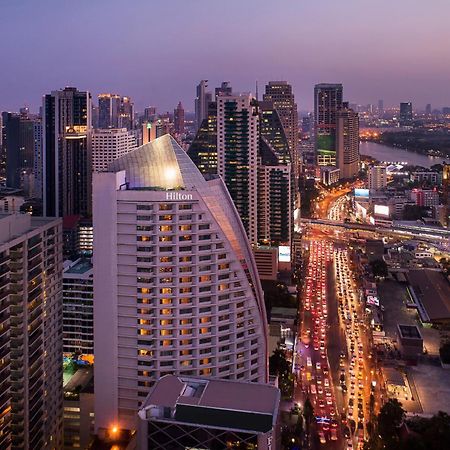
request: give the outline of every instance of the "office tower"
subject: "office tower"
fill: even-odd
[[[0,316],[0,334],[2,344],[0,348],[0,409],[2,416],[0,422],[0,448],[58,450],[62,448],[62,409],[63,403],[62,380],[62,304],[61,289],[62,283],[61,220],[52,218],[37,218],[26,214],[0,215],[1,291],[0,309],[4,311]]]
[[[258,199],[258,242],[274,245],[289,244],[293,230],[294,187],[295,179],[291,164],[291,154],[288,140],[278,111],[270,101],[258,102],[259,122],[259,152],[257,201]]]
[[[144,123],[142,127],[143,144],[146,144],[158,138],[163,136],[163,135],[172,133],[173,129],[173,124],[168,117],[164,118],[159,118],[152,121]]]
[[[98,95],[98,127],[102,129],[111,128],[119,128],[119,117],[121,105],[121,97],[117,94],[106,93]]]
[[[152,106],[151,106],[144,108],[144,121],[153,121],[156,117],[156,107]]]
[[[203,121],[201,126],[197,131],[196,135],[187,152],[190,158],[195,164],[202,174],[207,175],[217,174],[217,104],[214,102],[209,102],[208,109],[207,119]]]
[[[44,96],[43,103],[43,200],[45,216],[56,216],[75,215],[90,216],[92,207],[91,195],[92,175],[92,170],[90,149],[91,111],[91,96],[89,92],[83,92],[71,87],[66,87],[65,89],[53,92]]]
[[[381,98],[379,101],[378,99],[378,111],[377,111],[379,115],[383,115],[384,113],[384,102]]]
[[[368,169],[368,185],[370,190],[375,191],[384,189],[387,185],[387,177],[386,166],[381,166],[377,165],[375,166],[370,166]]]
[[[314,118],[315,140],[317,159],[318,165],[327,166],[336,166],[336,114],[338,110],[342,108],[343,98],[343,88],[342,84],[324,84],[316,84],[314,91]]]
[[[35,144],[34,127],[38,119],[30,117],[28,113],[28,109],[22,109],[20,114],[7,112],[2,112],[2,120],[4,128],[3,135],[4,139],[3,143],[5,151],[6,161],[6,185],[11,188],[22,189],[24,186],[22,181],[24,173],[32,174],[34,167],[34,158]]]
[[[337,153],[336,151],[337,166],[340,171],[340,179],[346,179],[353,178],[358,174],[360,157],[359,152],[359,115],[347,106],[349,105],[344,103],[344,107],[336,113],[337,122],[336,131],[336,135]]]
[[[42,121],[40,117],[39,120],[34,121],[34,166],[33,170],[34,174],[34,197],[38,199],[42,199],[43,193],[43,135],[42,137],[43,132]]]
[[[403,102],[401,103],[400,104],[400,113],[399,122],[400,126],[408,126],[412,125],[413,119],[413,114],[412,103],[410,102]]]
[[[250,94],[237,94],[235,95],[217,97],[217,151],[218,173],[224,181],[237,209],[249,239],[252,244],[257,242],[257,161],[259,140],[257,103]]]
[[[93,319],[93,268],[90,258],[81,258],[74,261],[65,261],[63,275],[63,352],[67,354],[89,355],[93,356],[94,352]]]
[[[99,107],[94,105],[92,105],[91,108],[91,117],[92,127],[93,129],[97,129],[100,128],[99,123]]]
[[[197,130],[201,126],[207,115],[208,108],[208,104],[212,101],[211,93],[206,91],[208,84],[208,80],[202,80],[199,84],[196,89],[195,110],[195,119]]]
[[[130,97],[125,96],[121,97],[120,104],[119,116],[118,121],[118,128],[125,128],[128,130],[134,130],[134,105]]]
[[[100,129],[94,130],[91,134],[92,158],[92,167],[93,171],[101,171],[105,170],[110,162],[126,154],[132,149],[136,147],[136,140],[134,135],[129,132],[126,128],[118,128],[114,129]]]
[[[427,116],[431,116],[432,112],[432,106],[431,104],[427,104],[425,109],[425,113]]]
[[[238,214],[222,179],[205,180],[189,157],[170,135],[166,135],[136,149],[110,164],[108,172],[94,173],[94,303],[95,409],[96,429],[103,437],[112,426],[118,429],[135,429],[138,408],[157,379],[170,373],[186,376],[208,376],[246,381],[267,382],[266,317],[263,296],[250,246]]]
[[[300,171],[300,160],[298,156],[298,116],[297,105],[295,102],[294,94],[292,92],[292,86],[285,81],[271,81],[265,88],[265,93],[262,100],[271,102],[276,110],[277,110],[287,137],[291,154],[291,160],[293,167],[295,177],[297,181]]]
[[[211,449],[244,448],[248,449],[269,450],[280,448],[279,435],[277,428],[280,400],[280,391],[272,385],[222,380],[213,380],[167,375],[159,380],[152,389],[139,412],[138,448],[142,450],[161,450],[194,448]]]
[[[179,102],[176,109],[174,111],[174,128],[175,132],[179,134],[183,134],[184,133],[185,121],[185,116],[184,109],[181,103],[182,102]]]
[[[222,82],[220,87],[216,87],[215,90],[215,97],[222,95],[231,95],[232,93],[232,88],[230,82],[226,81],[228,82]]]

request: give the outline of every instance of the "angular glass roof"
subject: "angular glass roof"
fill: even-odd
[[[152,141],[133,150],[127,154],[109,164],[107,172],[113,172],[126,171],[126,179],[129,189],[159,189],[163,190],[190,189],[201,186],[206,182],[203,176],[186,153],[179,145],[171,135],[167,134]]]

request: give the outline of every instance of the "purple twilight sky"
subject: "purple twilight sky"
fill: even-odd
[[[137,111],[148,105],[156,105],[159,111],[172,110],[179,100],[192,112],[195,86],[201,78],[208,79],[212,88],[223,80],[229,80],[237,91],[254,91],[257,79],[262,93],[264,83],[269,80],[285,79],[293,84],[299,109],[311,109],[313,85],[318,82],[343,82],[346,99],[358,103],[375,103],[381,97],[387,106],[411,99],[419,109],[429,102],[435,107],[450,106],[450,0],[101,0],[0,0],[1,59],[0,70],[0,110],[16,110],[26,103],[35,112],[44,93],[69,85],[90,91],[95,95],[101,92],[115,92],[133,97]]]

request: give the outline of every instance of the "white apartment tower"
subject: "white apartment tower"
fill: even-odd
[[[359,118],[358,113],[347,107],[336,112],[336,154],[337,166],[340,171],[340,178],[344,179],[348,179],[357,175],[359,171],[360,156],[359,151]]]
[[[250,94],[221,95],[217,97],[217,153],[218,173],[222,178],[233,200],[251,243],[256,244],[258,236],[257,209],[258,173],[258,157],[259,135],[258,127],[259,119],[256,102]]]
[[[224,183],[219,177],[206,181],[193,162],[171,136],[165,135],[138,148],[110,164],[108,171],[94,174],[94,342],[95,364],[95,407],[96,431],[103,436],[110,428],[136,429],[138,410],[155,381],[164,375],[172,373],[182,376],[209,376],[226,379],[267,382],[267,339],[266,316],[262,292],[253,255],[242,222]]]
[[[109,129],[97,129],[93,131],[91,136],[92,154],[92,167],[94,172],[98,172],[106,170],[109,163],[123,156],[137,146],[135,136],[125,128],[113,128]]]
[[[369,190],[374,191],[385,189],[387,185],[387,175],[386,166],[375,165],[377,166],[370,166],[368,169],[368,184]]]
[[[27,214],[1,215],[0,216],[0,443],[0,449],[43,450],[58,450],[62,448],[63,393],[62,382],[62,224],[60,219],[31,217]]]

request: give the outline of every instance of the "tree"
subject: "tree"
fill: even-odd
[[[405,418],[405,411],[402,407],[402,404],[396,399],[391,399],[386,403],[384,404],[378,416],[378,432],[387,450],[398,450],[399,440],[398,430]]]
[[[439,352],[442,363],[446,364],[450,364],[450,341],[447,341],[441,345]]]
[[[303,410],[303,415],[305,422],[306,431],[309,437],[310,433],[310,428],[314,418],[314,410],[311,402],[308,396],[305,401],[305,402]]]
[[[276,349],[270,357],[269,360],[269,370],[271,374],[280,376],[280,377],[290,373],[290,364],[286,359],[285,354],[282,350]]]
[[[387,277],[388,273],[388,267],[386,263],[383,259],[376,259],[370,263],[371,268],[374,276],[377,277]]]

